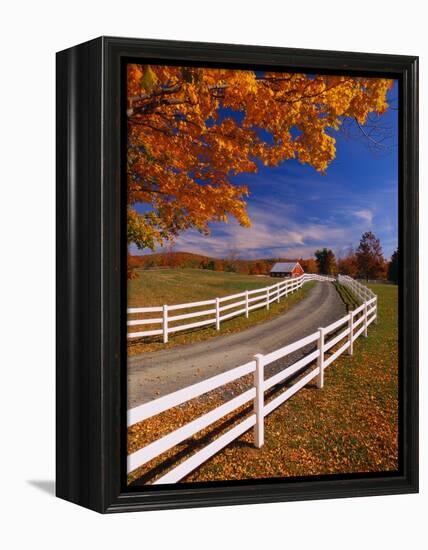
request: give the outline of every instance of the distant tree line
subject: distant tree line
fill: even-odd
[[[324,248],[316,250],[313,258],[306,259],[298,258],[270,258],[250,260],[240,259],[238,250],[232,249],[222,258],[214,258],[194,253],[175,251],[172,246],[166,247],[162,252],[146,255],[128,257],[128,267],[130,271],[138,267],[145,269],[164,267],[175,268],[188,268],[256,275],[268,275],[274,263],[281,262],[298,261],[306,273],[317,273],[335,276],[339,273],[355,278],[370,279],[387,279],[395,283],[398,283],[398,250],[395,250],[389,262],[384,259],[380,240],[369,230],[363,234],[355,251],[351,246],[346,253],[341,253],[338,258],[330,248]]]
[[[398,283],[398,249],[394,251],[389,262],[384,259],[383,253],[380,241],[371,231],[363,233],[356,251],[351,246],[345,255],[344,253],[337,259],[334,253],[331,249],[324,248],[315,251],[315,257],[319,274],[336,275],[337,273],[367,280],[374,279],[378,279],[389,280],[394,283]]]
[[[158,253],[142,255],[128,255],[128,268],[133,272],[137,268],[147,269],[160,268],[188,268],[237,273],[253,275],[268,275],[275,262],[281,262],[298,261],[301,265],[306,273],[318,273],[318,268],[314,258],[307,259],[297,258],[271,258],[248,260],[240,258],[237,250],[231,250],[222,258],[215,258],[193,253],[176,251],[170,246]]]

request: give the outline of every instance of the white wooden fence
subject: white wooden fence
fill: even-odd
[[[376,294],[367,287],[352,278],[348,276],[342,275],[338,275],[337,279],[339,283],[345,286],[350,289],[353,294],[362,302],[366,300],[371,298],[376,297]]]
[[[254,445],[260,448],[264,442],[264,418],[312,380],[316,379],[317,388],[322,388],[324,383],[324,371],[346,350],[352,355],[355,340],[362,334],[367,337],[369,325],[377,318],[377,299],[375,295],[367,299],[357,308],[338,320],[295,342],[265,355],[259,354],[255,355],[252,361],[200,382],[128,410],[127,426],[136,424],[249,374],[253,374],[253,384],[251,388],[207,413],[140,449],[128,455],[127,469],[129,473],[142,466],[247,403],[253,402],[253,412],[232,428],[156,480],[154,484],[176,483],[219,451],[251,428],[254,430]],[[291,365],[265,380],[264,367],[312,343],[316,344],[316,348]],[[292,385],[267,403],[265,399],[265,392],[274,386],[286,380],[312,363],[312,369]],[[360,293],[366,292],[358,287]]]
[[[136,332],[128,332],[127,338],[137,338],[162,335],[164,343],[167,343],[169,334],[185,330],[211,325],[215,325],[216,330],[220,330],[221,322],[236,316],[244,315],[248,318],[251,311],[264,307],[269,308],[273,301],[279,302],[282,297],[294,292],[302,287],[304,283],[312,280],[333,281],[333,278],[319,275],[307,274],[291,279],[285,279],[273,285],[240,293],[198,302],[151,307],[127,308],[128,315],[142,314],[145,316],[127,321],[128,326],[134,326],[151,325],[150,329]],[[202,316],[201,320],[179,324],[178,321],[185,321]],[[158,314],[153,317],[147,317],[146,314]],[[175,314],[181,310],[186,312]]]

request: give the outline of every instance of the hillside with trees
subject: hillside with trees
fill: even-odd
[[[237,250],[231,249],[221,258],[217,258],[185,251],[175,251],[173,246],[166,247],[160,252],[141,255],[129,255],[128,262],[131,278],[139,276],[135,269],[155,269],[166,268],[201,269],[222,272],[229,272],[250,275],[268,275],[275,262],[293,262],[298,261],[306,273],[316,273],[335,276],[339,273],[356,278],[370,280],[389,280],[396,283],[398,278],[398,249],[393,254],[390,261],[385,260],[380,241],[373,232],[369,231],[362,235],[357,249],[351,247],[344,253],[338,256],[329,248],[324,247],[315,251],[312,258],[281,257],[253,259],[241,259]]]
[[[173,268],[182,268],[203,269],[224,272],[232,272],[251,275],[268,275],[274,263],[279,262],[289,262],[298,261],[306,273],[318,273],[318,269],[314,258],[305,259],[299,258],[271,258],[248,260],[239,258],[236,252],[230,252],[222,258],[216,258],[194,253],[188,252],[175,251],[170,247],[161,252],[151,254],[139,255],[130,255],[128,258],[128,264],[132,272],[132,276],[138,276],[134,269]]]

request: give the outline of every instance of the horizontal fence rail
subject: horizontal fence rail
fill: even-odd
[[[221,322],[243,314],[248,318],[251,311],[264,307],[269,308],[272,302],[280,302],[282,297],[286,297],[302,287],[304,283],[314,280],[321,281],[335,281],[330,277],[313,274],[305,274],[299,277],[283,280],[278,283],[263,288],[250,290],[235,294],[202,301],[181,304],[167,305],[152,307],[128,308],[127,315],[143,314],[144,317],[134,318],[127,321],[127,325],[131,327],[149,325],[150,329],[134,331],[127,334],[128,339],[156,336],[162,335],[163,342],[167,344],[169,334],[210,325],[215,325],[216,330],[220,330]],[[195,321],[187,321],[192,319],[200,319]],[[154,315],[146,318],[147,314]],[[185,314],[179,312],[184,310]]]
[[[243,420],[152,483],[155,484],[176,483],[234,440],[252,428],[255,447],[260,448],[264,443],[264,418],[315,378],[318,389],[324,386],[324,371],[341,355],[346,351],[352,356],[355,340],[362,335],[368,337],[368,328],[377,318],[377,296],[358,282],[354,291],[358,295],[370,294],[359,307],[327,326],[321,327],[315,332],[279,349],[265,355],[257,354],[252,361],[210,378],[128,410],[127,421],[129,427],[243,377],[252,374],[254,382],[251,387],[239,395],[140,449],[128,455],[127,470],[130,473],[234,411],[246,404],[253,403],[252,412]],[[310,345],[315,343],[315,348],[297,361],[270,377],[265,379],[265,367],[270,364]],[[285,381],[295,374],[303,374],[303,368],[311,368],[301,378],[267,403],[264,392]],[[350,277],[340,284],[348,284]]]

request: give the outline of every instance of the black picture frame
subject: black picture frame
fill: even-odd
[[[418,57],[204,43],[101,37],[57,53],[57,169],[57,277],[56,448],[56,493],[58,497],[102,513],[146,510],[409,493],[418,492]],[[400,250],[399,301],[400,333],[399,349],[400,375],[399,392],[400,414],[400,469],[397,475],[362,475],[247,483],[243,485],[195,484],[168,486],[149,491],[132,491],[126,487],[124,472],[126,457],[125,413],[126,407],[126,345],[123,330],[126,308],[126,247],[123,243],[124,199],[121,171],[123,154],[121,116],[123,94],[121,72],[126,59],[245,68],[269,67],[308,72],[358,74],[396,78],[399,82],[400,103],[399,122],[399,246]]]

